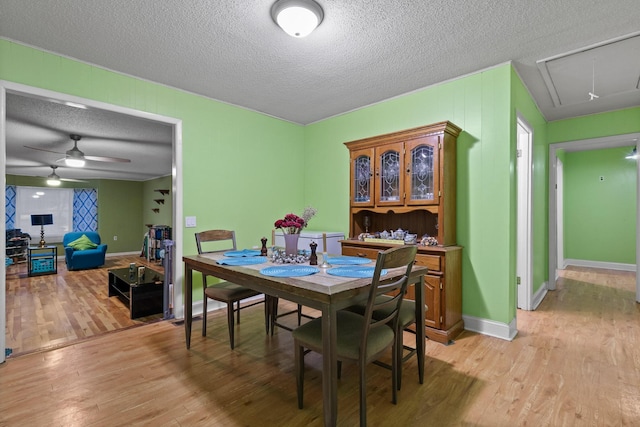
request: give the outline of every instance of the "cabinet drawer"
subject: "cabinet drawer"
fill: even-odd
[[[378,252],[380,252],[380,249],[369,248],[348,246],[342,246],[342,254],[346,256],[352,256],[368,258],[376,261]]]
[[[441,264],[441,257],[436,255],[417,254],[415,260],[415,264],[420,266],[424,266],[428,268],[429,272],[442,271]]]

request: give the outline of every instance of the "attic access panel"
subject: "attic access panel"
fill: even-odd
[[[585,103],[592,99],[588,92],[593,92],[600,98],[624,94],[640,90],[640,34],[630,37],[610,41],[602,44],[538,61],[537,64],[549,91],[555,107]]]

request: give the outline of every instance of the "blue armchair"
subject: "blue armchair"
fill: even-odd
[[[65,234],[63,238],[63,243],[65,254],[65,259],[68,270],[76,270],[94,268],[104,265],[107,248],[107,244],[101,244],[101,240],[100,235],[96,232],[70,232]],[[85,235],[98,246],[94,249],[77,250],[67,245],[72,242],[81,237]]]

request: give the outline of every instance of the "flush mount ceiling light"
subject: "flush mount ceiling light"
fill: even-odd
[[[289,35],[299,38],[304,37],[311,33],[323,20],[323,11],[320,5],[312,0],[277,0],[273,5],[271,9],[271,15],[274,21]]]

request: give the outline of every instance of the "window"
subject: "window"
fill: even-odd
[[[61,242],[64,234],[72,230],[73,194],[73,189],[37,187],[28,187],[18,186],[16,189],[16,210],[15,227],[31,235],[32,240],[36,239],[40,234],[41,226],[31,226],[31,214],[53,214],[53,224],[44,226],[45,239],[49,242]]]

